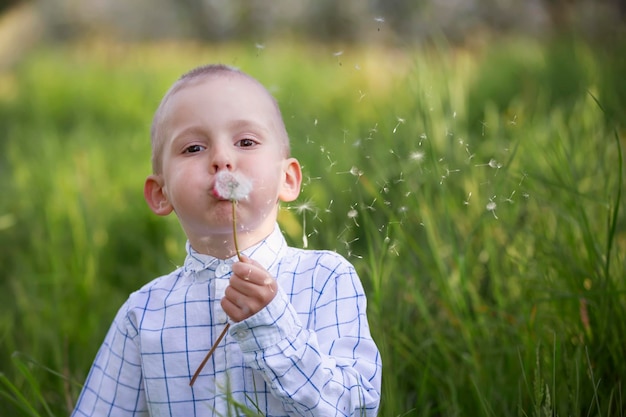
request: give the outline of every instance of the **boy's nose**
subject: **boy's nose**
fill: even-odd
[[[228,170],[232,170],[232,161],[229,153],[227,150],[220,147],[215,147],[212,149],[211,168],[212,173],[216,173],[224,169]]]

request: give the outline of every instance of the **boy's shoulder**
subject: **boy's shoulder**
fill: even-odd
[[[283,264],[297,264],[301,268],[316,268],[331,269],[338,272],[349,270],[354,270],[354,265],[342,255],[335,251],[319,249],[303,249],[292,247],[288,247],[287,253],[283,258]]]
[[[155,278],[148,282],[138,289],[129,295],[129,302],[146,299],[144,298],[158,294],[160,293],[167,294],[177,287],[184,276],[184,267],[179,267],[168,274]]]

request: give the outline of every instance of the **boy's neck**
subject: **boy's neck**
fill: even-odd
[[[232,233],[220,235],[214,235],[198,238],[189,238],[191,246],[196,252],[214,257],[220,259],[228,259],[237,255],[235,244]],[[237,236],[237,245],[240,252],[258,244],[268,237],[273,232],[273,228],[261,233],[259,230],[251,231],[238,231]]]

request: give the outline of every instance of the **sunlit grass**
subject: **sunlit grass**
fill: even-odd
[[[620,416],[625,404],[622,334],[626,334],[624,276],[625,241],[620,140],[624,121],[612,119],[624,97],[610,94],[603,56],[582,43],[564,49],[575,52],[569,67],[561,63],[563,48],[518,41],[492,47],[488,54],[441,49],[400,51],[376,47],[343,47],[268,42],[264,45],[122,45],[100,42],[58,47],[36,52],[0,82],[0,266],[0,415],[67,415],[117,308],[131,291],[182,263],[184,238],[174,218],[158,218],[149,211],[142,198],[143,179],[150,171],[148,125],[161,96],[179,74],[198,64],[215,61],[235,65],[261,80],[277,96],[291,137],[293,153],[302,161],[305,176],[302,197],[282,210],[279,220],[289,241],[296,246],[337,250],[355,264],[367,289],[372,332],[382,352],[384,365],[382,415]]]

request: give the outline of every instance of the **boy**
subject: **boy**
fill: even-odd
[[[237,69],[221,65],[210,65],[194,69],[181,77],[167,92],[155,114],[151,132],[153,174],[146,179],[143,195],[153,212],[164,217],[174,211],[188,239],[185,264],[168,275],[158,278],[131,295],[120,309],[98,353],[74,411],[73,416],[212,416],[244,415],[247,409],[269,416],[327,416],[376,415],[380,399],[381,367],[380,354],[369,332],[364,291],[352,265],[335,252],[309,251],[288,247],[276,223],[279,201],[294,201],[300,193],[301,173],[299,162],[290,156],[288,136],[276,101],[258,81]],[[249,195],[237,203],[234,215],[231,201],[214,195],[215,176],[223,170],[253,180]],[[231,327],[191,387],[190,379],[228,322]],[[244,254],[239,262],[236,256],[236,242]],[[233,214],[237,224],[237,242],[233,233]]]

